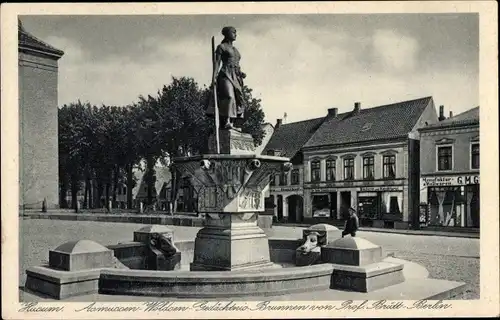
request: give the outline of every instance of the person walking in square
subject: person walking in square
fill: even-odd
[[[349,217],[346,222],[345,225],[344,229],[342,232],[342,239],[345,235],[350,234],[354,238],[359,227],[359,221],[358,217],[354,208],[350,207],[349,210]]]

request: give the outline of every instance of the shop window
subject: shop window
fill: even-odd
[[[331,159],[327,159],[329,160],[326,160],[326,180],[329,181],[335,181],[336,179],[336,164],[335,160]]]
[[[373,180],[374,178],[374,157],[372,156],[368,156],[370,157],[364,157],[363,160],[363,179],[368,180]]]
[[[293,169],[291,175],[291,183],[292,185],[296,185],[299,184],[299,169]]]
[[[396,156],[394,155],[383,156],[383,178],[386,179],[394,179],[396,176]]]
[[[354,158],[347,158],[349,159],[344,159],[344,180],[354,180]]]
[[[319,160],[315,160],[311,162],[311,181],[320,181],[321,179],[320,161]]]
[[[471,169],[479,169],[480,163],[479,157],[480,147],[478,143],[475,143],[471,145]]]
[[[358,215],[360,219],[369,219],[371,220],[380,218],[379,201],[377,196],[360,196],[358,199]]]
[[[329,217],[330,215],[330,204],[328,195],[313,195],[312,200],[312,207],[313,217],[317,218],[324,217]]]
[[[438,152],[437,150],[438,156],[438,171],[441,171],[452,170],[452,146],[438,146]]]
[[[461,187],[433,187],[429,189],[429,195],[430,211],[429,224],[436,226],[465,226],[468,218],[465,214],[469,211],[465,208],[468,199],[461,194]]]
[[[288,185],[288,173],[286,172],[281,172],[280,177],[280,185],[283,186],[284,186]]]

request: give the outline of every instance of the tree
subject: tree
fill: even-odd
[[[85,169],[88,162],[87,153],[91,145],[91,142],[86,134],[86,130],[91,120],[87,115],[85,106],[79,101],[76,103],[63,106],[58,112],[59,140],[59,172],[61,183],[61,204],[64,208],[66,204],[65,198],[68,187],[71,189],[73,209],[76,208],[77,195],[81,187],[81,180],[84,174]]]

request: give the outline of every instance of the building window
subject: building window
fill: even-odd
[[[480,167],[480,160],[479,156],[480,148],[479,143],[475,143],[471,145],[471,169],[479,169]]]
[[[326,180],[329,181],[335,181],[336,179],[336,161],[332,159],[328,159],[327,161],[326,159]]]
[[[126,195],[127,193],[127,188],[125,185],[123,188],[123,194]]]
[[[450,146],[439,146],[438,149],[438,171],[452,170],[452,147]]]
[[[374,157],[372,156],[368,156],[370,157],[364,157],[363,160],[363,179],[369,180],[373,180],[374,178]]]
[[[285,186],[288,185],[288,176],[287,172],[281,172],[280,177],[280,184],[281,186]]]
[[[354,158],[347,158],[349,159],[344,159],[344,180],[354,180]]]
[[[386,179],[394,179],[396,176],[396,156],[394,155],[383,156],[383,178]]]
[[[321,176],[320,171],[321,173],[320,166],[320,162],[319,160],[315,160],[311,162],[311,181],[319,181],[321,180]]]
[[[276,181],[275,176],[276,175],[272,174],[270,176],[270,184],[271,186],[275,186],[276,185]]]
[[[291,175],[291,183],[292,185],[296,185],[300,183],[299,180],[299,169],[293,169]]]

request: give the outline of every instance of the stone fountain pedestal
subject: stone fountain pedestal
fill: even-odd
[[[271,262],[268,239],[265,233],[257,224],[259,213],[264,211],[264,195],[269,183],[269,175],[281,170],[287,171],[291,169],[289,158],[259,155],[255,154],[255,148],[251,135],[238,132],[234,130],[220,130],[220,154],[215,153],[214,137],[209,138],[209,154],[174,159],[177,170],[190,177],[193,186],[198,195],[198,212],[206,213],[204,227],[198,233],[195,240],[194,259],[190,267],[190,271],[229,271],[268,268],[276,266]]]

